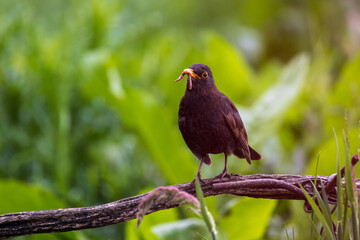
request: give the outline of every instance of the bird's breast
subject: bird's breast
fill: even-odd
[[[185,141],[191,150],[202,153],[218,153],[226,151],[225,148],[227,148],[229,144],[229,139],[231,142],[233,138],[229,130],[224,122],[224,119],[222,114],[221,107],[213,96],[204,95],[190,96],[186,96],[182,99],[179,110],[179,127]]]

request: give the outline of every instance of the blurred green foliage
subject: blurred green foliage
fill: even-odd
[[[0,0],[0,213],[30,210],[94,205],[135,195],[161,185],[176,184],[193,180],[198,164],[184,143],[177,127],[178,104],[184,92],[184,83],[173,83],[183,69],[194,63],[201,62],[211,66],[218,88],[232,99],[238,107],[247,128],[250,142],[265,158],[249,167],[244,161],[231,157],[229,163],[230,171],[242,174],[265,173],[314,174],[317,156],[321,150],[318,174],[331,174],[336,172],[336,151],[333,128],[339,135],[344,126],[344,110],[347,109],[351,153],[357,153],[359,146],[360,97],[359,6],[355,1],[284,1],[270,0],[214,1],[112,0],[100,1],[32,0],[22,1]],[[311,225],[302,209],[302,202],[249,199],[228,196],[206,199],[207,206],[216,219],[220,239],[274,239],[285,238],[285,229],[294,229],[297,239],[309,239]],[[206,230],[201,223],[188,217],[193,215],[181,208],[150,214],[136,231],[134,221],[98,229],[80,231],[75,233],[31,236],[18,239],[58,238],[65,239],[171,239],[201,239]],[[223,166],[223,156],[214,156],[214,166],[203,168],[203,177],[217,176]]]

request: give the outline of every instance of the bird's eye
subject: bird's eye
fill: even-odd
[[[208,77],[208,73],[206,72],[205,71],[202,75],[203,78],[207,78]]]

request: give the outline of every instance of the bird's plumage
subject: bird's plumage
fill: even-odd
[[[237,109],[231,100],[217,89],[210,68],[203,64],[193,64],[189,69],[193,71],[188,73],[187,87],[184,95],[180,102],[178,117],[179,117],[179,128],[187,145],[192,152],[198,159],[206,164],[211,165],[212,162],[209,154],[213,154],[224,153],[226,158],[229,154],[233,154],[240,158],[245,158],[250,165],[252,160],[257,160],[261,159],[261,155],[251,148],[248,144],[248,137],[243,123]],[[227,175],[227,169],[225,164],[225,170]],[[191,89],[188,87],[192,85]]]

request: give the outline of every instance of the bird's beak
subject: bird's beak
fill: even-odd
[[[189,69],[184,69],[183,74],[186,74],[194,78],[199,78],[200,80],[200,77],[192,70],[194,69],[191,69],[187,68]]]
[[[176,82],[183,79],[184,75],[186,74],[188,75],[189,85],[189,90],[193,89],[192,88],[192,82],[191,78],[194,77],[192,78],[197,78],[202,79],[192,70],[194,69],[186,68],[188,69],[184,69],[184,70],[178,79],[175,80],[175,82]]]

